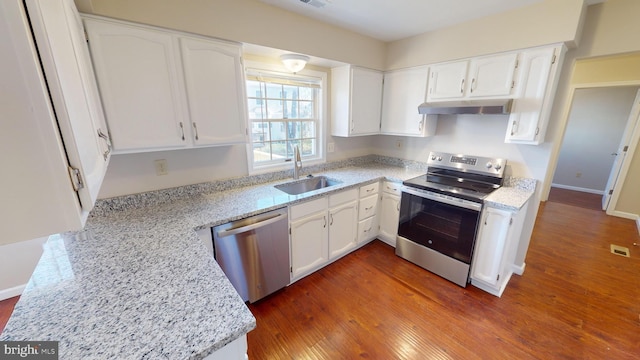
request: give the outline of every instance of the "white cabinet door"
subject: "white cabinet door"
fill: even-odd
[[[561,61],[563,50],[557,47],[527,50],[523,55],[519,79],[520,85],[519,93],[514,103],[507,130],[505,142],[510,143],[532,144],[536,145],[543,142],[556,84],[558,65]]]
[[[510,97],[515,86],[514,77],[518,55],[517,53],[510,53],[501,55],[476,58],[472,59],[470,63],[469,74],[470,83],[468,89],[468,97]]]
[[[385,73],[384,78],[382,110],[381,129],[381,133],[389,135],[422,136],[430,136],[435,134],[436,117],[427,117],[418,113],[418,106],[426,101],[427,82],[429,71],[427,67],[417,67],[414,68],[389,72]]]
[[[328,262],[329,258],[328,253],[328,224],[326,209],[290,223],[291,241],[292,280],[296,280],[308,274],[321,267]]]
[[[329,259],[335,259],[347,253],[356,247],[357,239],[358,212],[357,201],[352,201],[329,210]]]
[[[244,79],[244,72],[241,62],[240,46],[197,38],[180,37],[180,41],[182,58],[191,124],[191,134],[194,145],[198,146],[207,145],[218,145],[238,143],[244,143],[246,139],[245,99],[244,82],[239,80]]]
[[[400,207],[400,196],[384,192],[382,192],[379,214],[379,232],[378,236],[387,243],[395,247],[398,226]]]
[[[331,135],[343,137],[369,135],[379,133],[380,125],[383,74],[379,71],[351,66],[344,66],[331,69]]]
[[[443,100],[460,99],[465,96],[466,80],[469,61],[462,61],[442,64],[438,64],[430,66],[429,84],[428,101],[436,101]]]
[[[473,264],[471,272],[472,279],[479,280],[490,285],[495,286],[499,283],[501,274],[504,267],[504,255],[506,250],[507,240],[512,213],[509,211],[487,207],[484,211],[475,250],[473,257]]]
[[[30,0],[26,2],[42,64],[44,68],[61,134],[70,166],[78,171],[82,184],[77,189],[84,216],[92,209],[98,195],[110,158],[110,143],[102,106],[99,96],[94,73],[84,35],[84,28],[73,0]]]
[[[89,39],[89,43],[114,148],[117,151],[135,151],[143,149],[155,149],[178,148],[186,146],[189,127],[188,118],[185,107],[184,93],[176,62],[176,45],[172,36],[166,33],[145,28],[140,28],[120,23],[112,23],[87,17],[85,21]]]

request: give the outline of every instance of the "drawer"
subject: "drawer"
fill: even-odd
[[[370,217],[364,220],[363,220],[358,223],[358,231],[357,242],[360,243],[366,241],[371,240],[377,236],[377,225],[374,217]]]
[[[358,220],[363,220],[376,214],[378,201],[378,196],[379,195],[376,194],[363,198],[359,200],[359,208],[358,213],[359,215]]]
[[[383,185],[383,192],[393,194],[400,196],[401,194],[402,185],[403,184],[394,182],[388,181],[384,181],[382,187]]]
[[[310,201],[303,203],[290,206],[289,220],[295,220],[314,213],[327,210],[327,196],[321,198]]]
[[[359,188],[359,194],[360,198],[361,198],[378,193],[380,182],[375,183],[363,186]]]
[[[358,189],[352,189],[336,193],[329,196],[329,207],[332,207],[343,204],[348,202],[357,200],[358,196]]]

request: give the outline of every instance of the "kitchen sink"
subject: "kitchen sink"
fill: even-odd
[[[293,195],[297,195],[302,194],[307,192],[324,188],[342,183],[340,181],[322,176],[316,177],[311,177],[300,180],[273,186],[276,188],[288,194]]]

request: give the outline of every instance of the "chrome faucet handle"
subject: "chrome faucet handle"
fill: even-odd
[[[298,179],[299,177],[299,172],[302,168],[302,164],[300,152],[299,150],[299,146],[296,145],[294,148],[294,175],[294,179]]]

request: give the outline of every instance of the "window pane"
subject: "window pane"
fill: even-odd
[[[295,119],[298,118],[298,111],[297,102],[295,101],[285,101],[283,116],[283,117],[287,119],[291,118]]]
[[[293,100],[298,100],[298,93],[299,91],[297,86],[284,85],[283,88],[286,95],[285,97],[288,99]]]
[[[314,94],[315,89],[312,88],[300,87],[298,96],[300,100],[313,100]]]
[[[288,157],[293,158],[294,154],[294,150],[295,146],[298,146],[300,149],[301,155],[302,157],[302,148],[301,144],[299,140],[291,140],[293,141],[288,141],[288,146],[287,150],[288,154]]]
[[[283,117],[282,100],[267,100],[267,109],[268,119],[283,119]]]
[[[270,140],[268,128],[268,123],[266,122],[252,122],[252,142],[259,142],[268,141]]]
[[[271,122],[270,125],[270,139],[273,140],[285,140],[286,138],[286,128],[285,126],[286,122]]]
[[[315,137],[316,132],[315,129],[315,122],[311,121],[305,121],[301,123],[301,137],[304,138],[311,138]]]
[[[264,113],[264,109],[263,102],[256,99],[249,98],[248,101],[248,113],[249,119],[263,119]]]
[[[247,86],[247,95],[249,98],[253,97],[257,97],[259,98],[264,96],[261,92],[261,83],[257,81],[247,81],[246,88]]]
[[[300,114],[299,114],[298,118],[303,119],[312,119],[315,117],[314,110],[313,102],[306,101],[303,101],[299,102],[299,110]]]
[[[267,162],[271,161],[271,145],[269,142],[265,142],[260,144],[256,143],[253,144],[253,152],[254,162]]]
[[[283,96],[282,91],[282,85],[278,84],[266,83],[266,97],[268,98],[277,99],[281,99]]]
[[[277,141],[271,143],[272,157],[273,160],[279,159],[283,160],[287,158],[288,158],[287,153],[286,141]]]
[[[314,156],[316,147],[315,146],[316,142],[315,139],[307,139],[301,141],[301,155],[304,156]]]
[[[289,121],[287,125],[287,138],[290,139],[297,139],[301,138],[301,126],[300,122]]]

